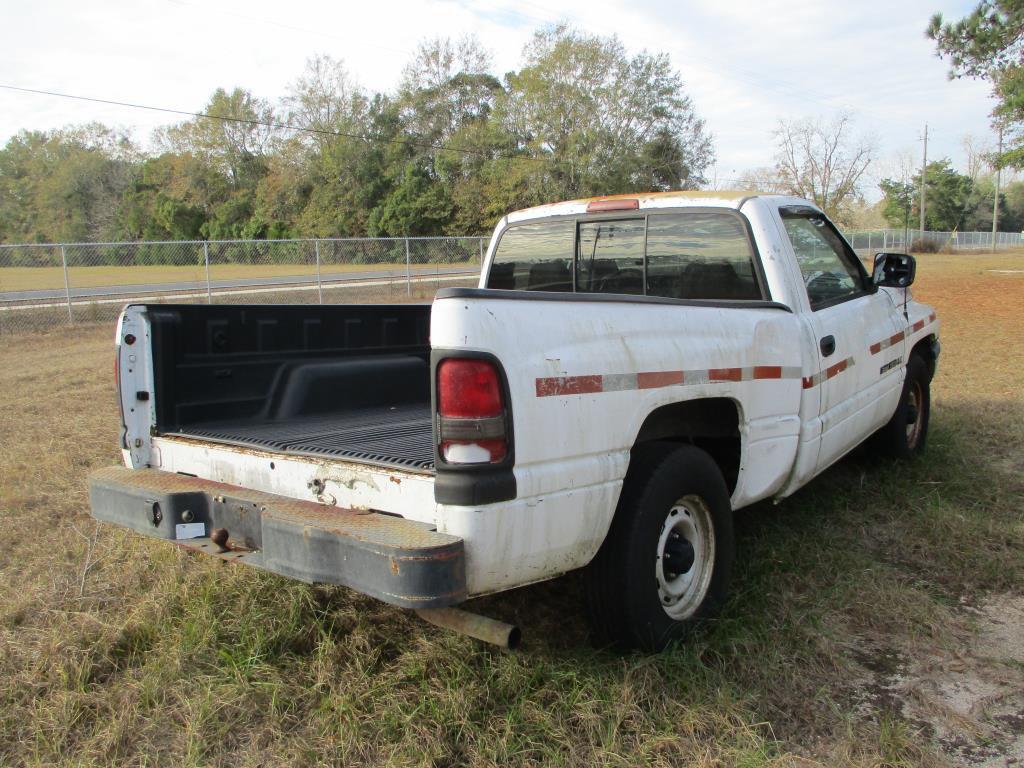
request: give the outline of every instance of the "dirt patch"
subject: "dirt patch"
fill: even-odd
[[[859,710],[867,716],[879,711],[895,713],[913,726],[922,740],[927,740],[955,765],[982,768],[1001,766],[1024,766],[1024,596],[997,595],[974,607],[964,602],[957,614],[957,625],[949,629],[960,642],[951,648],[920,647],[909,648],[864,641],[853,653],[866,675],[858,684]]]

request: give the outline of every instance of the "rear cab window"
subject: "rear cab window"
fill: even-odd
[[[744,219],[733,210],[695,211],[658,211],[639,216],[563,219],[513,225],[503,232],[496,248],[487,283],[487,288],[637,295],[678,299],[761,300],[766,296],[755,249]]]
[[[574,231],[574,224],[568,220],[519,224],[508,229],[502,235],[488,277],[488,288],[549,291],[573,291],[572,274]]]

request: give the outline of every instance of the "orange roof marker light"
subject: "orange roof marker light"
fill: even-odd
[[[635,198],[627,199],[601,199],[590,202],[587,206],[587,212],[597,212],[627,210],[637,210],[639,207],[639,200]]]

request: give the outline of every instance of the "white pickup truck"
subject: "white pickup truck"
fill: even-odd
[[[496,227],[477,288],[442,288],[432,304],[319,306],[129,305],[119,320],[116,337],[124,467],[105,468],[90,476],[92,514],[150,536],[309,582],[341,584],[491,640],[495,636],[450,608],[471,597],[511,589],[587,566],[587,596],[597,637],[614,645],[659,650],[717,608],[726,596],[733,556],[732,511],[759,501],[787,497],[868,438],[895,456],[908,457],[924,448],[929,419],[929,388],[939,351],[936,313],[908,295],[916,264],[907,254],[877,254],[872,276],[823,213],[801,198],[720,192],[672,192],[563,202],[508,214]]]

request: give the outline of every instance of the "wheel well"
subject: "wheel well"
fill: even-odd
[[[925,362],[927,367],[929,382],[935,374],[937,361],[936,336],[932,334],[919,340],[914,346],[911,351],[910,356],[919,355]]]
[[[692,444],[708,453],[719,467],[730,493],[735,490],[740,466],[742,444],[739,430],[740,416],[739,404],[728,398],[707,398],[670,404],[655,409],[644,420],[633,446],[634,450],[642,444],[658,441]]]

